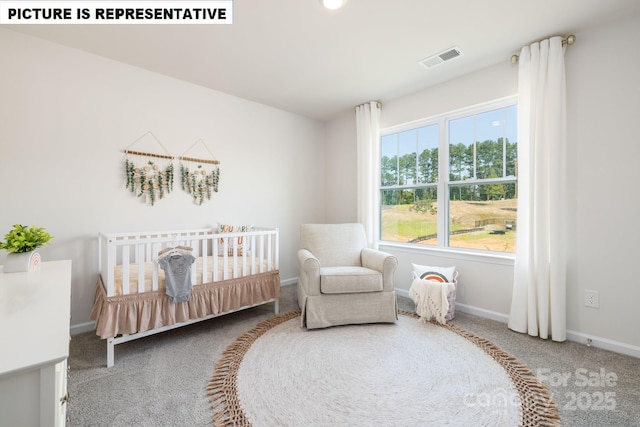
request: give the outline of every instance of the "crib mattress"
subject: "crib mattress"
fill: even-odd
[[[227,278],[236,278],[249,275],[251,271],[252,264],[256,264],[256,271],[260,271],[260,260],[257,258],[246,257],[246,270],[247,274],[243,274],[243,269],[242,258],[238,257],[235,269],[232,258],[228,258],[227,263]],[[152,279],[154,268],[158,271],[158,290],[166,290],[164,270],[153,262],[146,262],[144,265],[144,285],[143,292],[148,292],[153,291],[153,284]],[[129,290],[128,294],[137,294],[139,291],[138,280],[139,282],[139,268],[137,263],[131,263],[129,266]],[[219,256],[217,266],[218,273],[217,280],[214,280],[213,273],[213,257],[208,257],[207,266],[208,278],[207,282],[211,282],[224,280],[224,269],[223,257]],[[123,291],[123,266],[119,265],[114,268],[114,295],[118,296],[125,295]],[[196,268],[196,276],[194,285],[203,284],[203,257],[198,257],[191,268]],[[262,271],[265,272],[273,268],[266,260],[262,262]]]
[[[132,334],[191,320],[233,311],[279,298],[281,290],[279,271],[275,270],[269,272],[232,279],[195,285],[188,301],[174,304],[164,290],[108,297],[101,279],[98,278],[91,317],[92,320],[96,320],[96,334],[102,339],[114,337],[123,334]]]

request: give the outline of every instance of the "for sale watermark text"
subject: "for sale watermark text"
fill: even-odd
[[[554,372],[547,368],[538,368],[536,375],[540,382],[550,387],[557,388],[563,387],[582,388],[585,390],[577,392],[572,390],[564,393],[564,397],[566,400],[562,406],[563,409],[568,411],[583,410],[615,410],[616,406],[616,393],[609,390],[617,385],[618,376],[615,372],[607,371],[603,368],[598,371],[593,371],[583,368],[579,368],[572,372]]]

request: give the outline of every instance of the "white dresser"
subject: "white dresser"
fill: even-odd
[[[71,260],[43,262],[39,271],[24,273],[3,273],[0,266],[0,424],[4,426],[64,426],[66,421],[67,385],[67,359],[69,350],[71,266]]]

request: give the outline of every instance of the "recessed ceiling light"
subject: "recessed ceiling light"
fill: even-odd
[[[340,8],[344,6],[345,5],[347,0],[320,0],[321,4],[326,8],[331,10],[335,10]]]

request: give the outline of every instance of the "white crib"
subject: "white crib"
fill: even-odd
[[[96,320],[96,334],[107,341],[107,367],[114,366],[114,345],[262,304],[274,302],[274,312],[278,314],[280,291],[279,264],[279,229],[254,227],[250,231],[221,233],[214,229],[177,230],[171,231],[122,233],[99,233],[99,275],[91,318]],[[193,290],[188,301],[174,304],[166,294],[163,271],[156,261],[161,250],[178,246],[188,247],[196,259],[190,271]]]

